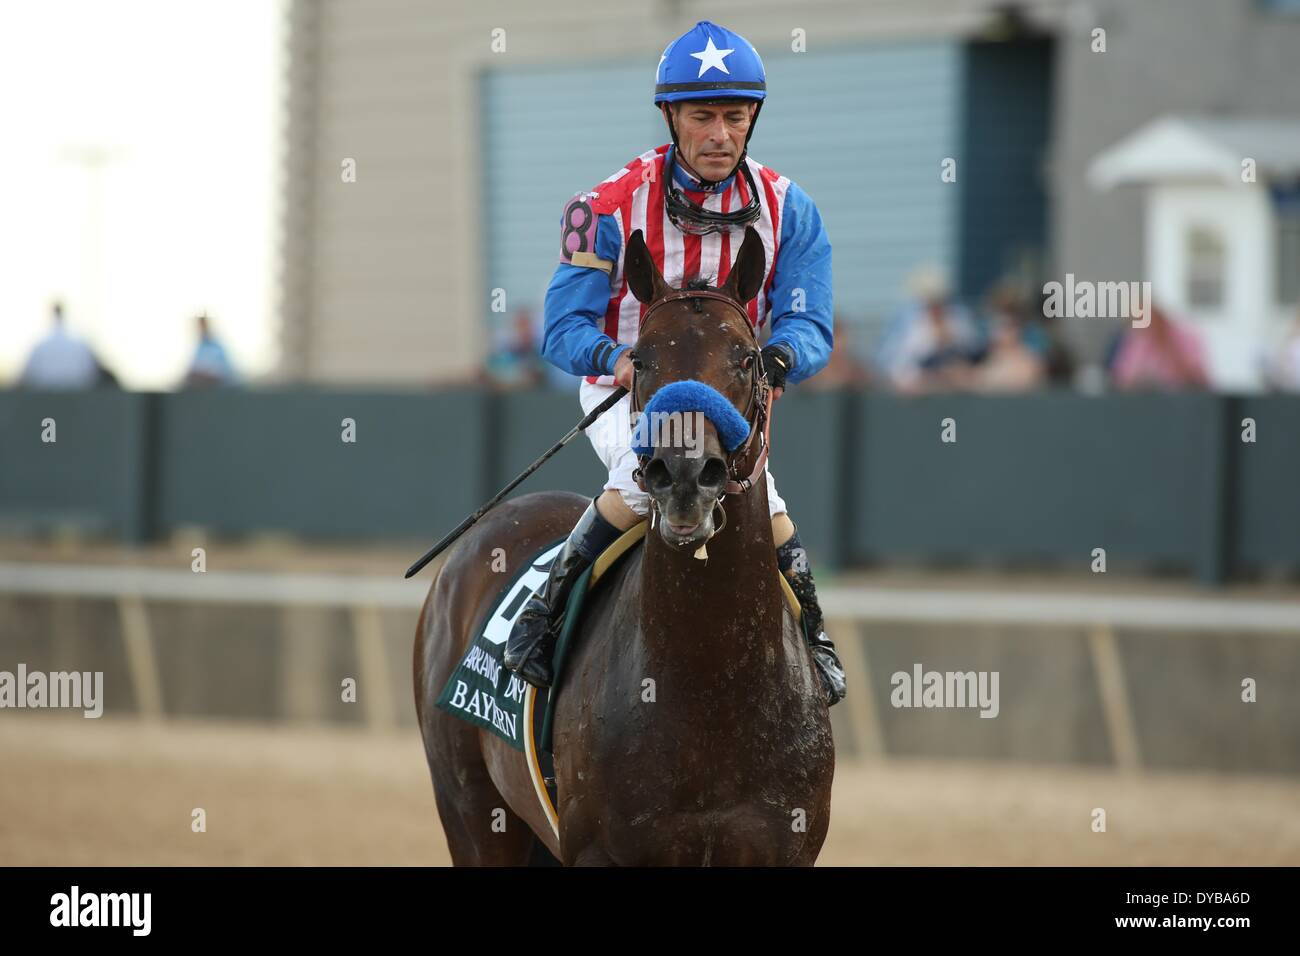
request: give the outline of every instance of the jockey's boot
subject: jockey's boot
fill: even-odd
[[[784,574],[801,606],[806,623],[810,649],[824,687],[828,706],[833,706],[846,696],[846,676],[833,644],[824,630],[822,612],[819,605],[807,555],[796,530],[795,534],[784,544],[777,549],[778,568]]]
[[[600,515],[593,499],[551,565],[548,578],[539,593],[528,600],[512,628],[503,656],[504,665],[528,683],[540,688],[549,687],[553,680],[552,660],[563,619],[563,612],[574,583],[604,549],[624,533]]]

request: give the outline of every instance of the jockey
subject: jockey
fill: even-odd
[[[757,51],[743,37],[705,20],[666,47],[659,63],[654,101],[666,122],[673,141],[642,154],[591,190],[569,200],[563,212],[560,260],[546,294],[543,356],[558,367],[583,377],[579,399],[588,413],[618,386],[632,387],[631,349],[643,309],[623,278],[624,241],[639,228],[666,283],[676,288],[695,278],[721,286],[737,254],[744,229],[753,225],[763,240],[768,275],[746,311],[758,331],[771,319],[771,334],[761,356],[774,396],[825,367],[832,348],[831,248],[815,204],[796,184],[747,156],[747,146],[765,96],[765,72]],[[531,684],[547,688],[553,679],[551,663],[563,607],[576,579],[614,539],[648,515],[649,497],[633,479],[638,460],[631,447],[630,394],[605,413],[606,425],[587,432],[610,475],[603,491],[589,506],[551,566],[548,582],[524,607],[507,642],[503,663]],[[845,674],[824,625],[805,551],[768,468],[766,485],[779,567],[802,605],[814,658],[831,706],[845,695]]]

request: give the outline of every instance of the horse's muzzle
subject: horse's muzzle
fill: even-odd
[[[689,457],[684,454],[675,452],[653,458],[644,471],[644,484],[659,510],[658,531],[665,542],[680,547],[697,545],[707,540],[715,531],[715,505],[727,481],[727,468],[723,459],[716,456]]]

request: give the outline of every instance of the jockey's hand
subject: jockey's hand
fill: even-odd
[[[616,384],[624,387],[631,391],[633,384],[633,364],[630,355],[630,351],[625,351],[618,359],[614,371],[614,376]]]
[[[774,402],[783,394],[787,374],[793,363],[793,356],[787,347],[779,345],[769,345],[761,351],[761,356],[768,383],[772,390]]]

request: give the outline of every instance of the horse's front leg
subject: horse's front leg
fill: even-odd
[[[571,862],[566,861],[565,865],[577,867],[611,867],[619,865],[603,848],[597,845],[587,845],[575,855]]]

